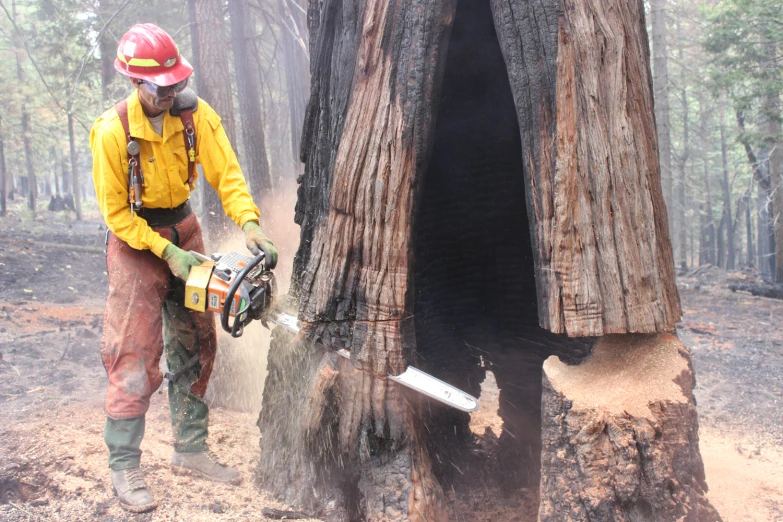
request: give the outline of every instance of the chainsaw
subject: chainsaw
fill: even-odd
[[[238,338],[243,334],[244,327],[253,320],[260,320],[266,325],[265,317],[271,306],[276,289],[274,274],[263,266],[264,254],[253,257],[234,252],[223,254],[213,254],[211,257],[193,251],[189,252],[203,263],[199,266],[192,267],[185,285],[185,307],[202,312],[211,311],[219,314],[222,328],[233,337]]]
[[[296,317],[273,307],[272,303],[276,290],[274,274],[263,267],[264,253],[252,257],[234,252],[209,256],[191,251],[194,256],[203,263],[199,266],[192,267],[186,283],[185,304],[187,308],[203,312],[210,311],[219,314],[222,328],[236,338],[241,336],[246,325],[253,320],[259,320],[268,327],[267,321],[297,335],[301,331]],[[388,375],[391,380],[459,410],[469,412],[478,410],[478,400],[472,396],[447,383],[409,365],[401,375]],[[349,360],[351,356],[349,351],[341,349],[335,353]]]

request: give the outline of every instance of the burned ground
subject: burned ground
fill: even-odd
[[[119,509],[111,494],[102,435],[105,374],[98,355],[107,278],[102,251],[103,233],[96,217],[77,225],[58,218],[55,224],[44,226],[45,212],[37,220],[19,217],[25,214],[19,204],[0,225],[0,406],[0,520],[124,521],[183,520],[263,520],[263,507],[286,508],[267,498],[261,488],[250,480],[258,453],[257,413],[213,408],[211,441],[228,463],[238,466],[247,480],[240,487],[214,486],[169,472],[170,438],[165,391],[154,395],[143,456],[151,485],[164,504],[150,515],[131,516]],[[728,290],[731,280],[754,278],[753,274],[712,269],[679,280],[685,314],[678,334],[691,349],[697,376],[696,394],[701,422],[701,445],[712,502],[727,521],[744,520],[773,521],[783,518],[783,474],[778,466],[783,457],[783,419],[779,405],[783,390],[783,333],[779,328],[783,315],[783,302]],[[481,409],[470,416],[462,444],[461,460],[441,462],[455,488],[445,488],[452,521],[535,521],[536,489],[494,480],[492,470],[502,462],[499,440],[504,436],[504,425],[497,412],[504,397],[497,378],[505,363],[499,356],[480,365],[485,347],[481,335],[469,342],[457,338],[475,364],[472,387],[481,391]],[[440,446],[449,446],[455,436],[442,432]],[[431,371],[438,377],[449,368],[432,365]]]

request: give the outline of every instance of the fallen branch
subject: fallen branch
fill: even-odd
[[[732,283],[727,286],[732,292],[741,291],[748,292],[755,296],[759,296],[783,300],[783,285],[777,284],[765,284]]]
[[[713,267],[713,265],[708,263],[709,264],[702,265],[694,269],[687,273],[687,277],[692,277],[697,275]]]

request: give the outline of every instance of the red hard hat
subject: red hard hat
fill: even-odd
[[[180,55],[177,45],[168,33],[154,24],[137,24],[130,28],[120,40],[114,66],[118,72],[128,77],[144,79],[160,86],[167,86],[175,84],[189,77],[193,71],[192,65]]]

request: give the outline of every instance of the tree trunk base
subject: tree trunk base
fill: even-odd
[[[379,522],[443,522],[448,519],[444,506],[442,490],[435,477],[420,431],[423,424],[397,384],[357,368],[354,364],[306,338],[304,334],[293,336],[278,328],[274,331],[268,359],[269,371],[265,386],[263,407],[258,423],[262,436],[260,443],[261,455],[257,476],[262,486],[288,505],[314,514],[330,522],[374,521]],[[386,400],[386,420],[369,412],[369,403],[381,389]]]
[[[640,335],[629,334],[604,337],[596,344],[592,358],[579,366],[568,366],[551,356],[544,364],[541,500],[538,521],[651,521],[660,522],[683,521],[713,522],[722,520],[707,498],[707,486],[698,443],[698,422],[692,390],[694,376],[687,348],[672,334]]]

